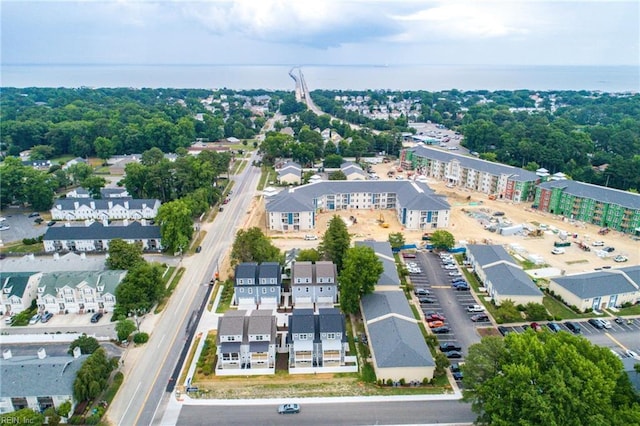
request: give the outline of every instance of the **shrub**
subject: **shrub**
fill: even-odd
[[[426,377],[422,379],[422,385],[425,386],[429,384],[430,383],[430,379]]]
[[[404,378],[402,378],[399,380],[399,384],[402,386],[405,386],[406,384],[406,382]]]
[[[393,383],[392,379],[387,379],[386,384],[388,386],[392,386],[393,384]]]
[[[68,423],[72,425],[82,425],[85,423],[85,419],[80,415],[73,415],[72,417],[68,419]]]
[[[141,332],[134,334],[133,339],[134,343],[138,344],[142,344],[146,343],[149,339],[149,334],[145,332]]]
[[[213,365],[208,363],[202,366],[202,375],[203,373],[206,377],[207,376],[211,375],[213,371]]]
[[[367,383],[375,383],[376,381],[376,377],[375,372],[373,368],[370,363],[366,362],[367,363],[364,363],[362,368],[361,375],[362,380]]]

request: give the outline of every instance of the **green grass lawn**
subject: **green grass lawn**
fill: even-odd
[[[543,304],[552,316],[561,318],[562,320],[569,319],[576,319],[593,317],[593,314],[579,314],[575,312],[561,302],[554,298],[549,295],[545,295],[543,299]]]
[[[616,315],[620,316],[633,315],[640,315],[640,304],[636,304],[636,305],[626,308],[620,308]]]
[[[257,188],[259,190],[263,190],[267,185],[269,181],[275,180],[276,175],[275,170],[271,167],[265,166],[263,165],[261,169],[261,175]]]

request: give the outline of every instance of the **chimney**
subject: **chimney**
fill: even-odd
[[[84,222],[86,227],[88,227],[92,224],[92,220],[88,219],[87,218]]]
[[[96,206],[95,208],[95,203],[94,201],[90,201],[90,205],[91,209],[95,210]]]
[[[45,359],[47,355],[46,356],[46,351],[44,347],[42,347],[38,350],[37,354],[39,359]]]
[[[78,201],[74,201],[74,208],[76,211],[79,207],[79,203]]]
[[[113,207],[113,201],[108,201],[108,208],[110,211]]]
[[[109,224],[109,222],[107,218],[103,218],[102,223],[104,227],[107,227]]]
[[[12,358],[12,353],[10,349],[5,349],[3,352],[3,358],[4,360],[8,360]]]
[[[129,201],[124,201],[124,205],[125,209],[127,209],[128,211],[129,207]]]
[[[73,357],[75,358],[79,358],[81,355],[81,348],[78,346],[76,346],[73,350]]]
[[[147,226],[147,222],[146,219],[142,218],[140,221],[141,225],[143,226]]]
[[[123,222],[123,226],[127,227],[128,225],[129,227],[129,223],[128,219],[124,219]]]

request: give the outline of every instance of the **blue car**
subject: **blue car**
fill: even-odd
[[[556,333],[560,331],[561,329],[561,328],[557,323],[551,322],[546,324],[548,325],[547,326],[552,332]]]

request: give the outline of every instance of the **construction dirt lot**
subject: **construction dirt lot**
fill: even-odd
[[[525,258],[531,255],[541,258],[546,266],[559,269],[567,274],[582,272],[605,266],[625,266],[640,263],[640,241],[635,241],[628,235],[613,231],[605,235],[599,235],[597,226],[570,221],[565,218],[530,209],[530,204],[488,199],[486,194],[473,192],[460,188],[447,188],[443,182],[428,180],[427,184],[438,194],[445,195],[451,206],[451,216],[448,231],[454,235],[457,242],[499,244]],[[387,240],[390,232],[403,232],[407,244],[422,245],[422,231],[406,230],[401,226],[395,213],[390,210],[348,210],[318,214],[316,230],[289,233],[267,231],[263,200],[257,197],[252,204],[247,226],[258,226],[273,239],[273,243],[284,251],[293,248],[314,248],[319,242],[304,240],[304,235],[313,234],[321,238],[329,220],[336,214],[342,217],[347,225],[353,241],[368,239]],[[506,236],[485,229],[492,219],[516,225],[525,224],[529,229],[546,228],[541,237],[532,237],[521,234]],[[406,174],[396,172],[394,177],[388,178],[387,171],[397,169],[397,164],[390,163],[371,166],[381,179],[394,179],[399,174],[406,178]],[[566,232],[571,245],[565,248],[565,254],[553,255],[554,241],[560,241],[561,231]],[[616,248],[612,253],[605,253],[591,244],[595,241],[603,241],[604,245]],[[617,254],[629,258],[626,263],[617,263],[612,260]],[[389,226],[385,229],[378,223],[381,215]],[[591,251],[584,251],[579,246],[580,241],[589,247]],[[503,212],[504,216],[494,216],[494,212]],[[350,220],[351,216],[355,217],[357,224]]]

